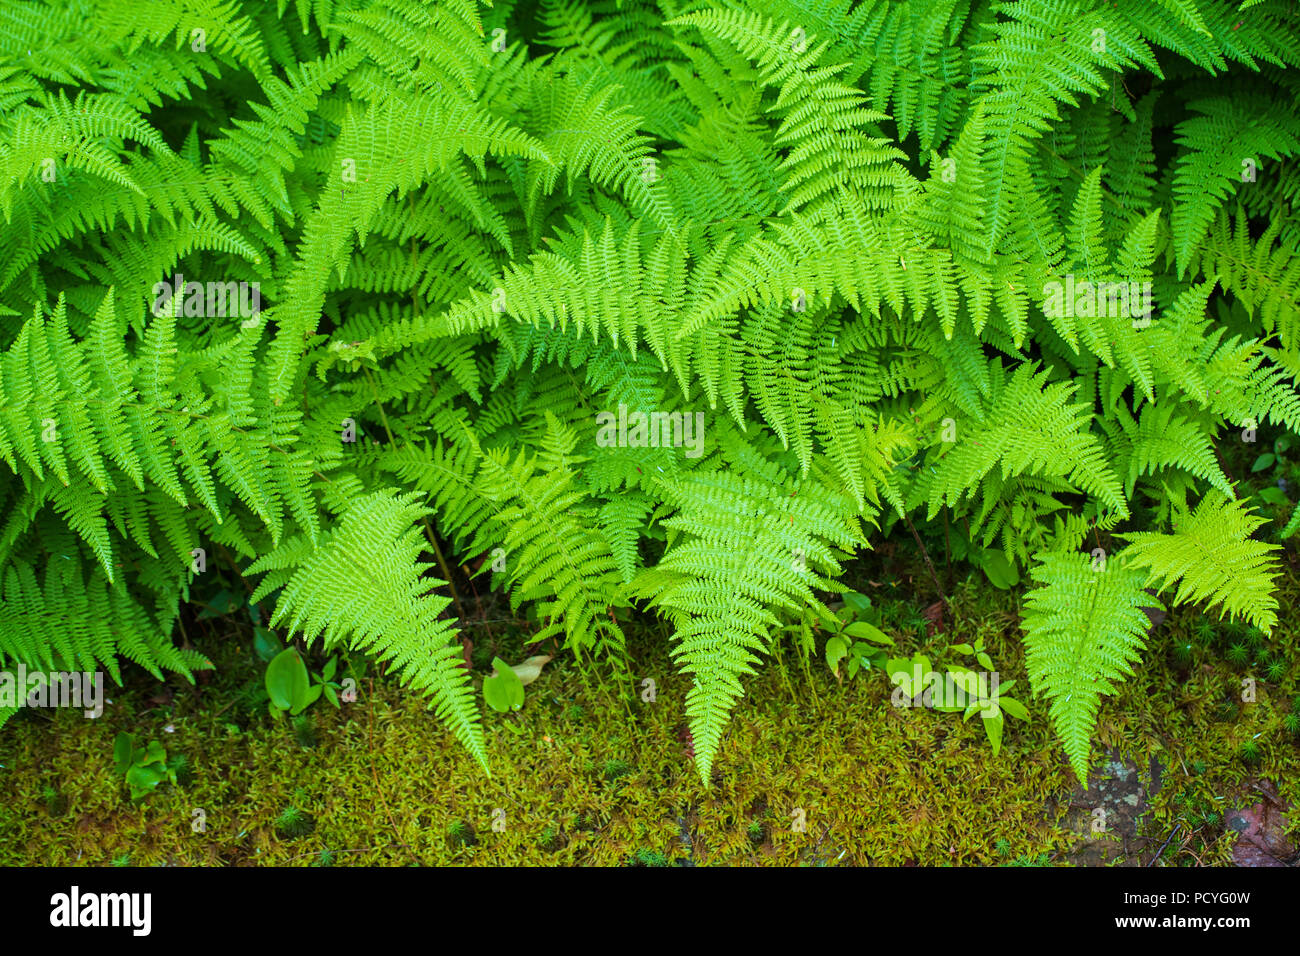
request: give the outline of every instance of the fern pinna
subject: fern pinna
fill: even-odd
[[[652,610],[673,626],[675,659],[694,680],[687,706],[697,768],[706,782],[743,683],[788,617],[811,614],[870,536],[901,521],[940,519],[1031,572],[1024,622],[1029,674],[1081,779],[1101,698],[1142,661],[1145,606],[1196,601],[1270,630],[1274,551],[1222,463],[1221,447],[1262,429],[1300,433],[1300,273],[1296,154],[1300,147],[1300,15],[1292,2],[1039,0],[969,4],[950,0],[500,0],[284,0],[280,1],[3,0],[0,4],[0,459],[0,662],[117,667],[119,658],[188,676],[209,662],[172,642],[176,619],[205,560],[251,578],[289,631],[388,659],[487,768],[487,748],[445,608],[439,541],[464,563],[501,549],[500,583],[573,650],[627,663],[620,609]],[[1098,569],[1089,553],[1104,533],[1125,544]]]

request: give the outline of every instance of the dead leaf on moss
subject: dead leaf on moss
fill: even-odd
[[[512,665],[511,669],[519,678],[522,684],[526,686],[536,680],[540,675],[545,665],[553,659],[553,655],[536,655],[517,665]]]

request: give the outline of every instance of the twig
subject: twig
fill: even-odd
[[[1148,863],[1147,867],[1153,866],[1156,861],[1160,858],[1169,843],[1181,828],[1181,824],[1177,824],[1164,843]]]
[[[940,582],[927,550],[920,538],[909,516],[905,513],[903,517],[921,552],[930,575],[942,600],[947,604],[948,599],[944,589]]]

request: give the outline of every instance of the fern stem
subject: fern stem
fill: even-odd
[[[946,560],[946,580],[950,589],[953,585],[954,579],[952,564],[952,558],[949,531],[949,510],[946,506],[943,510],[944,524],[945,562]]]
[[[458,616],[461,621],[466,619],[465,612],[454,584],[449,566],[441,550],[431,526],[427,518],[423,521],[426,531],[426,537],[430,544],[456,606]],[[488,631],[490,640],[495,641],[489,627]]]
[[[940,597],[947,604],[948,598],[938,578],[937,573],[926,549],[908,514],[904,513],[903,517],[913,537],[916,542]]]
[[[782,640],[778,638],[772,657],[776,662],[784,685],[791,700],[795,699],[795,694],[792,686],[789,680],[788,672],[784,660],[784,649]]]
[[[475,598],[475,603],[483,623],[487,631],[489,641],[495,645],[495,638],[483,607],[482,601],[473,582],[473,575],[469,574],[462,564],[461,569],[464,573]],[[463,613],[462,614],[462,620],[464,620]]]

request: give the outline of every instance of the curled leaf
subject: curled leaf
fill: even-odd
[[[511,669],[520,680],[521,685],[526,686],[536,680],[540,675],[545,665],[554,659],[552,655],[536,655],[529,658],[520,664],[512,665]]]

